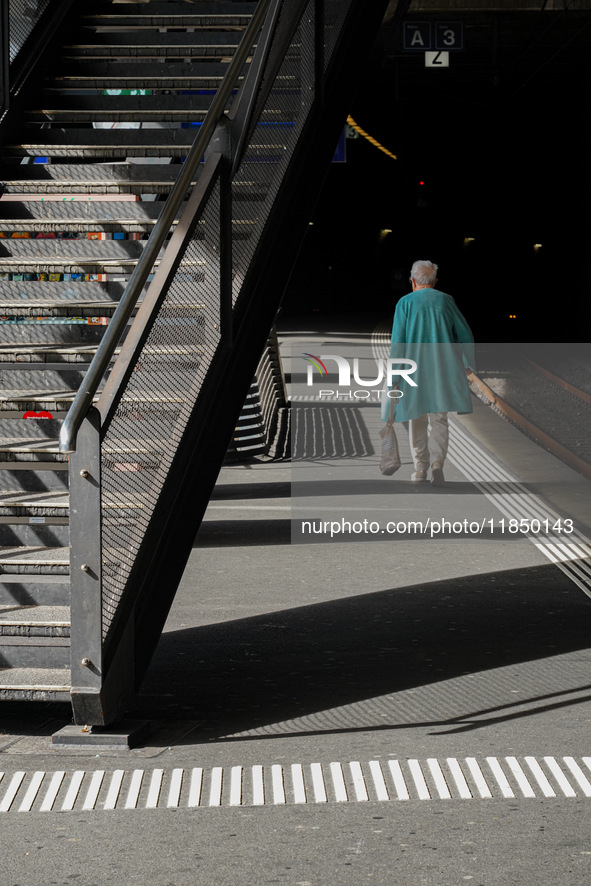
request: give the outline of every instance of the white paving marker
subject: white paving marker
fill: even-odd
[[[328,801],[321,764],[317,763],[313,763],[310,767],[311,771],[312,782],[314,797],[316,803],[324,803]]]
[[[260,765],[256,765],[252,767],[252,797],[253,805],[264,805],[265,801],[264,783],[263,772],[263,767]]]
[[[278,764],[274,764],[271,769],[272,775],[272,781],[273,801],[275,805],[282,805],[286,803],[286,799],[282,767]]]
[[[464,799],[472,799],[473,797],[472,793],[469,787],[463,772],[456,758],[448,758],[447,763],[461,798]]]
[[[369,797],[361,765],[358,761],[354,761],[349,764],[354,789],[357,801],[362,802],[367,802]]]
[[[136,808],[138,803],[139,795],[142,784],[144,774],[144,770],[135,770],[133,773],[131,782],[125,806],[128,809]]]
[[[115,809],[118,801],[125,772],[124,770],[115,770],[112,775],[110,784],[103,808],[107,810]]]
[[[374,760],[369,763],[370,770],[373,780],[378,800],[383,802],[390,799],[387,788],[379,761]]]
[[[53,774],[46,794],[41,805],[40,810],[42,812],[47,812],[52,811],[62,784],[66,775],[65,771],[58,771]]]
[[[349,798],[348,797],[342,768],[341,764],[337,762],[332,762],[330,766],[332,776],[336,802],[347,802]]]
[[[0,813],[17,812],[21,813],[113,810],[120,809],[192,809],[210,807],[278,806],[360,802],[416,801],[429,802],[489,799],[524,799],[565,797],[582,799],[591,798],[591,757],[564,756],[561,763],[552,755],[541,758],[508,756],[502,759],[490,756],[480,763],[475,757],[419,760],[388,759],[386,766],[378,760],[303,764],[240,766],[184,769],[179,767],[173,769],[94,771],[20,771],[0,777]]]
[[[292,764],[291,769],[293,790],[294,794],[294,802],[298,804],[305,804],[307,800],[303,771],[303,768],[301,764]]]

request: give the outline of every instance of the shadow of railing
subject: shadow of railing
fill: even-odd
[[[136,710],[143,716],[200,720],[200,726],[185,739],[189,743],[219,740],[393,730],[418,726],[435,730],[434,735],[471,730],[591,700],[590,684],[557,686],[547,682],[555,658],[591,646],[591,607],[585,597],[550,565],[463,577],[365,594],[205,626],[171,631],[163,634]],[[475,683],[466,688],[465,677],[529,662],[545,661],[543,687],[528,685],[527,674],[515,695],[515,681],[488,679],[485,697]],[[436,703],[426,711],[425,698],[409,711],[409,695],[401,706],[396,694],[429,687],[464,678],[461,692],[429,694]],[[559,682],[569,672],[557,671]]]

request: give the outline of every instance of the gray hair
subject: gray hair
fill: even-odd
[[[411,269],[411,277],[418,286],[433,286],[437,279],[438,266],[432,262],[427,260],[419,260],[414,262]]]

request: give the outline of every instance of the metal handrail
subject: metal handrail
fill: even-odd
[[[61,452],[70,453],[76,450],[76,435],[92,403],[99,386],[144,286],[169,232],[187,190],[215,131],[224,114],[229,99],[258,33],[261,29],[272,0],[260,0],[197,136],[186,157],[184,164],[125,289],[123,295],[76,395],[61,428],[59,448]]]

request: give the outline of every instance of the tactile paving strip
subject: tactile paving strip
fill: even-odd
[[[0,774],[0,812],[52,812],[182,808],[248,807],[344,803],[556,798],[591,798],[591,757],[523,757],[508,756],[503,758],[489,757],[479,761],[476,757],[436,759],[399,759],[281,765],[263,765],[202,768],[92,770],[16,772],[11,775]]]

